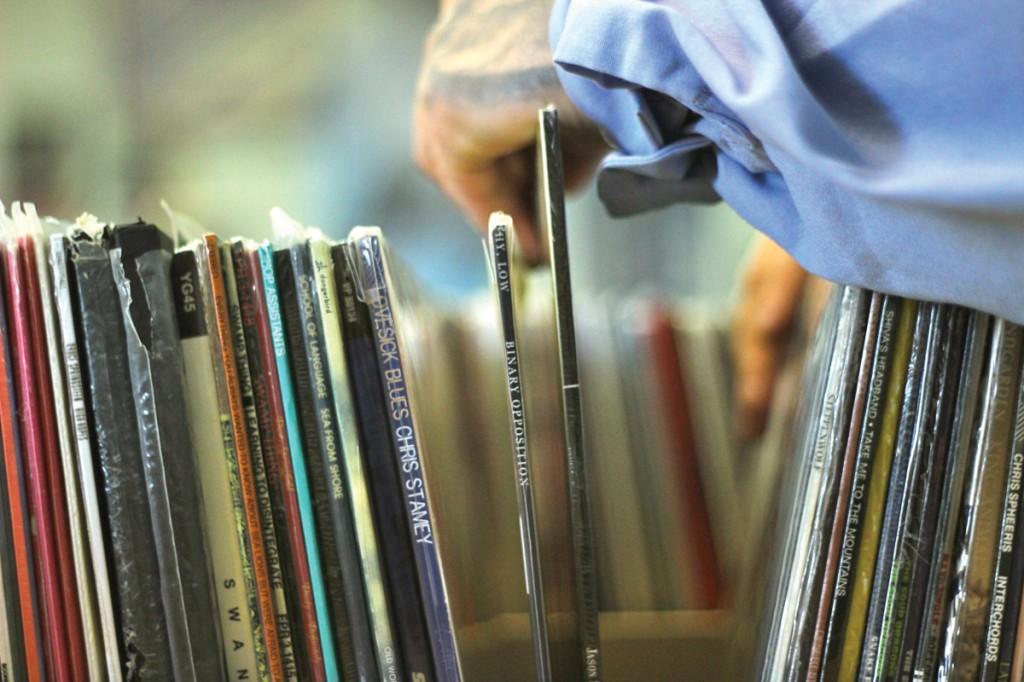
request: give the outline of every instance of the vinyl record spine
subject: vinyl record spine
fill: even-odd
[[[1004,486],[1003,502],[991,592],[992,596],[987,619],[985,640],[979,679],[985,682],[993,682],[998,679],[1009,679],[1017,630],[1024,579],[1024,542],[1020,520],[1021,489],[1024,476],[1024,381],[1018,380],[1016,390],[1016,406],[1014,414],[1012,443],[1009,451],[1010,463]]]
[[[802,584],[798,592],[797,619],[790,651],[789,679],[797,680],[806,678],[810,652],[816,634],[815,629],[827,562],[827,543],[836,515],[836,504],[840,489],[841,468],[847,451],[849,426],[854,413],[854,404],[861,366],[860,360],[865,347],[865,329],[870,297],[866,291],[850,287],[849,292],[849,326],[842,346],[843,354],[832,368],[835,393],[830,395],[834,401],[823,409],[823,419],[813,448],[812,465],[820,468],[820,480],[816,485],[817,492],[805,518],[810,521],[803,567],[799,574]]]
[[[435,525],[436,517],[432,511],[422,457],[420,437],[414,417],[414,405],[409,389],[409,378],[403,354],[401,334],[393,305],[391,282],[386,269],[379,231],[356,228],[350,236],[357,265],[359,291],[370,308],[375,334],[380,380],[388,397],[388,413],[396,463],[400,469],[408,521],[437,676],[443,682],[457,682],[463,678],[445,583]]]
[[[561,376],[562,401],[570,495],[570,514],[572,527],[573,561],[575,573],[578,623],[584,679],[590,682],[598,682],[603,676],[598,614],[596,565],[585,454],[583,448],[581,399],[577,362],[565,210],[561,144],[558,113],[553,106],[539,111],[539,161],[541,165],[542,221],[547,226]]]
[[[921,379],[917,405],[909,416],[906,440],[897,443],[907,448],[905,480],[902,499],[896,502],[896,542],[888,577],[887,592],[881,613],[881,633],[874,679],[894,680],[899,678],[900,658],[904,632],[907,621],[907,608],[918,567],[916,558],[926,553],[922,531],[926,521],[929,504],[934,501],[933,474],[944,467],[944,456],[935,455],[934,444],[940,384],[946,374],[943,364],[948,348],[948,307],[936,304],[926,304],[928,315],[927,339],[921,369]]]
[[[305,320],[302,314],[300,274],[294,270],[290,249],[281,249],[274,254],[274,263],[284,325],[287,335],[287,351],[291,366],[308,476],[310,493],[316,520],[315,526],[332,626],[327,631],[332,635],[342,679],[347,682],[364,679],[375,666],[366,663],[367,649],[358,654],[363,665],[357,665],[357,655],[341,563],[341,551],[334,533],[325,472],[322,467],[322,449],[317,408],[314,399],[314,382],[307,353],[307,343],[304,332]],[[307,296],[310,306],[312,296]]]
[[[1003,487],[1008,469],[1013,416],[1019,378],[1021,342],[1021,327],[997,318],[993,324],[989,356],[975,442],[976,452],[964,504],[965,531],[957,564],[958,570],[947,628],[943,657],[938,667],[939,678],[961,680],[976,679],[984,653],[985,623],[991,598]]]
[[[259,609],[258,615],[262,628],[270,679],[276,681],[285,679],[282,653],[275,612],[273,590],[264,541],[254,467],[248,441],[245,409],[243,405],[238,371],[234,355],[232,326],[218,240],[215,235],[205,235],[204,240],[204,253],[216,325],[216,345],[223,363],[231,426],[234,440],[238,479],[241,490]]]
[[[817,559],[816,546],[822,539],[820,521],[825,515],[822,507],[826,504],[837,442],[835,436],[840,432],[853,382],[850,376],[857,363],[851,357],[862,348],[864,295],[861,290],[845,286],[839,293],[835,338],[830,357],[824,366],[824,386],[816,416],[801,446],[806,473],[800,485],[799,501],[792,520],[792,537],[788,539],[788,554],[782,578],[778,622],[778,633],[775,638],[778,653],[768,674],[770,679],[797,678],[806,675],[801,655],[802,627],[808,616],[808,604],[817,603],[811,582]]]
[[[364,680],[376,679],[379,675],[366,586],[359,557],[359,549],[352,509],[345,494],[342,435],[335,411],[336,397],[330,375],[329,361],[316,285],[316,275],[308,241],[292,246],[289,251],[298,294],[299,316],[312,391],[313,406],[319,443],[320,461],[313,465],[324,480],[320,492],[325,496],[324,505],[328,511],[330,524],[327,530],[333,535],[341,571],[342,584],[359,676]]]
[[[66,510],[67,535],[73,561],[74,591],[79,617],[76,624],[80,627],[86,666],[90,679],[101,680],[106,676],[106,663],[103,650],[104,636],[100,626],[95,582],[88,553],[82,501],[78,480],[77,464],[71,439],[70,416],[67,404],[59,344],[54,316],[54,301],[47,262],[47,243],[39,232],[24,238],[29,258],[35,258],[30,265],[36,282],[38,303],[34,324],[41,338],[37,351],[45,349],[46,363],[36,369],[40,376],[42,391],[50,397],[49,414],[53,441],[60,459],[60,476],[63,482]]]
[[[509,414],[511,427],[520,533],[530,612],[530,620],[537,680],[543,682],[551,680],[551,667],[539,547],[539,538],[533,500],[533,477],[528,435],[522,373],[520,367],[514,288],[515,280],[511,274],[512,244],[513,235],[511,219],[504,215],[493,214],[487,244],[490,261],[491,283],[498,305],[498,316],[504,344],[505,367]]]
[[[847,438],[839,472],[838,491],[829,539],[826,549],[822,591],[817,608],[806,679],[810,682],[816,681],[824,668],[823,661],[830,626],[836,624],[836,639],[843,626],[835,622],[845,620],[847,613],[836,613],[836,608],[845,609],[848,602],[850,571],[858,542],[863,495],[871,465],[871,454],[881,395],[889,370],[889,354],[899,303],[873,292],[870,302]],[[868,441],[864,443],[863,433],[868,433]]]
[[[384,573],[364,468],[364,454],[361,446],[350,377],[342,336],[341,315],[329,243],[322,239],[313,239],[307,244],[316,295],[315,309],[324,344],[327,373],[331,383],[334,411],[339,437],[342,486],[332,485],[335,504],[346,503],[351,513],[380,680],[395,682],[404,677],[400,653],[395,645],[389,596],[385,588]]]
[[[134,423],[136,409],[132,393],[121,308],[106,249],[88,237],[78,236],[70,244],[79,337],[83,340],[83,377],[87,391],[92,444],[97,454],[103,487],[101,511],[105,519],[115,580],[120,630],[119,642],[126,679],[156,680],[173,678],[166,624],[160,597],[159,568],[155,551],[138,435]]]
[[[922,478],[923,495],[921,521],[918,533],[922,541],[918,551],[912,555],[901,641],[892,651],[899,656],[892,658],[890,676],[909,682],[912,678],[921,632],[925,624],[924,613],[928,598],[928,589],[935,546],[934,540],[944,502],[943,492],[951,461],[950,453],[953,442],[954,413],[963,361],[963,347],[967,321],[967,310],[946,306],[948,314],[943,324],[947,327],[943,336],[937,373],[938,387],[930,408],[934,413],[927,426],[931,432],[924,455],[925,466]]]
[[[0,456],[3,462],[3,470],[0,474],[2,489],[0,496],[0,535],[2,541],[0,561],[5,563],[3,571],[5,610],[0,616],[7,619],[7,636],[9,651],[5,660],[5,674],[8,679],[23,679],[32,682],[39,682],[43,679],[44,669],[41,634],[39,630],[38,604],[32,577],[31,535],[24,482],[22,458],[14,402],[14,381],[12,372],[6,314],[0,304]],[[0,276],[0,301],[4,300],[5,280]],[[0,272],[4,260],[0,257]]]
[[[264,303],[277,373],[275,386],[280,400],[287,439],[288,460],[294,481],[294,494],[300,520],[316,617],[323,667],[327,682],[337,682],[341,666],[337,660],[331,626],[328,595],[325,586],[316,531],[316,523],[302,439],[302,427],[298,413],[292,379],[283,318],[281,311],[273,251],[269,244],[263,244],[256,253],[261,274]]]
[[[256,644],[262,633],[256,615],[254,582],[245,546],[246,534],[238,532],[238,519],[245,514],[235,506],[235,497],[230,480],[228,458],[233,456],[233,440],[230,436],[230,420],[220,409],[214,365],[214,353],[207,321],[212,318],[203,289],[195,247],[187,247],[175,254],[172,263],[172,274],[184,365],[189,395],[187,407],[195,439],[198,469],[203,500],[203,521],[210,549],[218,616],[222,632],[224,657],[229,680],[260,678],[259,660],[262,647]]]
[[[20,621],[17,605],[18,596],[16,574],[9,516],[8,498],[5,481],[0,477],[0,622],[3,626],[0,630],[0,679],[6,680],[15,674],[25,677]],[[20,662],[15,662],[15,656],[20,654],[21,658]],[[0,448],[0,458],[4,453]]]
[[[974,311],[969,315],[952,428],[949,460],[934,536],[936,540],[932,554],[914,666],[914,682],[924,682],[935,678],[937,661],[942,644],[954,567],[954,554],[957,544],[961,505],[965,483],[972,463],[972,442],[983,368],[986,355],[991,320],[988,315]]]
[[[274,608],[285,679],[291,681],[297,680],[299,674],[286,593],[283,560],[279,549],[278,536],[261,438],[259,413],[251,368],[234,264],[230,244],[221,244],[221,260],[233,338],[233,347],[253,471],[264,544],[272,591]]]
[[[12,352],[18,389],[17,402],[23,438],[29,496],[29,509],[31,522],[35,530],[35,575],[40,591],[44,617],[44,638],[48,675],[59,682],[74,680],[76,673],[85,676],[84,652],[81,657],[79,668],[72,670],[74,643],[68,640],[63,585],[60,569],[60,552],[58,546],[58,526],[50,496],[54,490],[50,477],[39,391],[33,369],[34,362],[30,296],[26,286],[28,281],[23,250],[20,245],[10,244],[7,253],[8,312],[11,324]],[[72,646],[64,647],[66,641]]]
[[[902,542],[902,527],[908,511],[916,461],[911,452],[914,424],[920,406],[929,329],[928,325],[933,306],[929,304],[922,304],[917,311],[898,428],[894,445],[889,486],[881,525],[876,565],[868,607],[862,650],[859,678],[865,682],[877,679],[883,674],[888,643],[889,623],[887,619],[887,608],[891,610],[895,592],[890,591],[891,580],[898,575],[899,554]]]
[[[55,347],[50,350],[59,356],[53,368],[55,377],[62,372],[63,379],[62,388],[66,386],[67,392],[68,439],[73,441],[73,451],[69,455],[78,460],[65,464],[67,477],[73,470],[79,493],[87,544],[88,575],[93,582],[99,622],[98,635],[102,642],[102,653],[106,678],[114,682],[122,678],[121,663],[118,646],[117,624],[104,535],[104,527],[99,504],[99,491],[96,480],[81,362],[69,276],[69,264],[66,238],[62,235],[53,235],[50,240],[49,261],[53,284],[53,296],[56,308],[56,320],[49,325],[48,335]]]
[[[232,247],[241,310],[259,419],[261,437],[268,482],[282,556],[282,569],[285,574],[290,613],[293,617],[297,657],[301,676],[318,682],[326,678],[319,631],[292,465],[290,460],[284,414],[277,377],[276,363],[267,313],[259,260],[255,251],[236,241]]]
[[[423,602],[416,576],[416,565],[411,544],[398,469],[394,460],[385,399],[380,383],[373,328],[368,307],[356,295],[354,279],[346,254],[346,245],[338,244],[332,248],[336,285],[341,299],[342,321],[345,350],[353,388],[368,481],[379,534],[380,545],[394,617],[396,636],[400,646],[407,679],[433,682],[435,676],[431,658],[430,643],[423,611]]]
[[[217,620],[209,617],[215,610],[209,558],[203,533],[195,521],[196,511],[202,509],[191,428],[182,406],[185,400],[184,376],[170,274],[171,249],[169,240],[154,226],[142,222],[114,228],[110,235],[110,263],[122,307],[133,396],[138,406],[136,421],[141,448],[160,572],[160,583],[176,680],[209,680],[224,675],[220,632]]]

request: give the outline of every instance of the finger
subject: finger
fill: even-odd
[[[441,187],[480,230],[485,232],[491,212],[499,210],[506,212],[512,217],[522,254],[528,262],[535,263],[542,259],[543,251],[538,235],[532,199],[533,191],[529,172],[525,169],[526,159],[515,155],[501,159],[492,165],[469,171],[447,168],[439,171],[437,179]]]

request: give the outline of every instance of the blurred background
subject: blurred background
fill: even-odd
[[[400,254],[436,292],[448,298],[484,286],[486,274],[479,239],[462,217],[411,164],[409,122],[421,45],[437,7],[428,0],[346,0],[342,2],[138,0],[4,0],[0,34],[0,200],[34,200],[42,213],[71,218],[86,210],[112,222],[141,216],[165,223],[159,202],[162,198],[221,234],[266,235],[269,207],[279,204],[297,218],[340,237],[354,224],[382,224]],[[611,221],[591,192],[573,200],[570,222],[577,289],[598,293],[630,285],[725,302],[752,230],[726,208],[676,208],[625,221]]]

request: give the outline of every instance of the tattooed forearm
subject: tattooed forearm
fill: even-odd
[[[490,104],[543,97],[543,93],[559,92],[560,86],[552,62],[547,37],[551,0],[452,0],[442,4],[441,17],[428,38],[429,58],[421,75],[419,90],[422,97],[430,98],[436,96],[465,102]]]

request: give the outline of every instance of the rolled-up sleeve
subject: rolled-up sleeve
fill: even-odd
[[[1024,222],[1024,3],[994,0],[966,3],[953,0],[790,0],[786,2],[749,0],[556,0],[551,22],[551,45],[563,85],[576,104],[603,128],[616,150],[604,162],[598,180],[599,193],[612,214],[625,215],[679,201],[708,201],[720,197],[814,272],[837,281],[924,299],[967,304],[1024,323]]]

